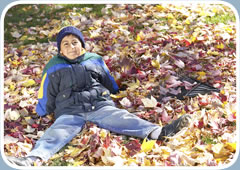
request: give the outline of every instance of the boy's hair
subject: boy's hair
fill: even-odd
[[[85,48],[85,43],[84,38],[80,30],[75,27],[71,26],[67,26],[69,27],[65,27],[62,29],[61,30],[58,34],[57,37],[57,42],[58,52],[60,52],[60,48],[62,39],[67,35],[70,35],[71,34],[75,36],[79,39],[81,43],[83,48]]]

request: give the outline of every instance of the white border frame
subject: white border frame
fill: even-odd
[[[2,150],[1,155],[6,164],[11,167],[17,169],[76,169],[102,169],[106,170],[111,169],[136,169],[134,168],[141,169],[177,169],[215,169],[220,168],[218,169],[228,168],[234,164],[237,160],[239,155],[240,144],[239,137],[239,127],[240,99],[239,101],[240,93],[240,82],[239,78],[240,74],[240,64],[239,60],[240,54],[239,55],[240,41],[240,37],[239,16],[237,11],[233,5],[227,2],[223,1],[207,1],[201,0],[203,1],[184,0],[166,1],[158,0],[151,2],[147,0],[138,0],[137,2],[133,0],[129,0],[126,2],[121,1],[117,2],[114,0],[100,0],[96,1],[92,0],[83,0],[79,1],[69,0],[71,1],[63,0],[64,1],[58,0],[51,0],[50,3],[46,0],[31,1],[29,0],[19,0],[21,1],[16,1],[9,4],[5,7],[1,15],[0,39],[0,56],[2,56],[0,63],[0,105],[0,113],[2,113],[0,117],[0,130],[1,128],[0,137],[0,150]],[[178,4],[182,4],[186,3],[197,4],[201,3],[208,4],[220,4],[225,5],[232,9],[235,15],[236,19],[236,70],[236,79],[237,87],[236,91],[237,99],[236,103],[237,105],[237,114],[236,123],[237,137],[238,141],[236,151],[234,158],[232,162],[226,165],[221,167],[217,166],[209,167],[201,166],[197,167],[193,166],[187,167],[189,166],[184,166],[178,167],[180,166],[169,167],[165,166],[147,167],[128,167],[130,166],[123,167],[107,166],[97,167],[99,166],[93,167],[89,167],[85,166],[81,167],[52,166],[46,167],[48,166],[34,167],[22,167],[13,165],[8,162],[4,153],[4,111],[4,69],[4,18],[8,10],[12,7],[16,5],[25,4],[33,4],[31,5],[38,4],[140,4],[138,3],[145,4],[159,4],[164,3],[173,4],[171,3]]]

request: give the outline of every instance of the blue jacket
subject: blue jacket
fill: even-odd
[[[55,118],[56,118],[63,114],[77,114],[81,112],[86,112],[99,109],[104,106],[109,105],[115,106],[115,105],[110,96],[110,93],[115,93],[118,91],[118,87],[114,79],[110,74],[108,69],[101,56],[94,53],[85,53],[74,60],[70,60],[65,57],[59,55],[52,58],[45,67],[43,71],[41,84],[38,95],[38,103],[36,109],[36,111],[40,117],[50,113],[55,113]]]

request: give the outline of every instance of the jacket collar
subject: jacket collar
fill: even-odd
[[[58,57],[61,58],[62,58],[68,62],[72,64],[79,63],[81,63],[83,60],[86,53],[86,51],[84,50],[81,55],[74,59],[73,60],[61,55],[62,54],[58,54]]]

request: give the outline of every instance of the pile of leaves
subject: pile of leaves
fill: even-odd
[[[228,6],[214,4],[198,4],[180,5],[166,4],[152,5],[148,4],[116,5],[107,5],[101,9],[102,16],[94,15],[93,8],[75,8],[55,14],[62,17],[60,20],[45,18],[43,23],[34,27],[12,30],[11,35],[19,41],[15,43],[4,42],[4,60],[5,64],[4,73],[4,149],[6,155],[12,155],[18,157],[25,156],[33,147],[38,139],[42,136],[44,132],[54,121],[53,116],[38,117],[35,111],[38,90],[41,82],[41,74],[44,66],[52,56],[57,54],[56,41],[23,45],[21,42],[28,39],[54,38],[62,26],[73,25],[77,27],[83,32],[86,42],[86,50],[102,55],[113,76],[114,76],[122,91],[112,97],[118,107],[123,108],[140,117],[153,123],[163,126],[186,113],[191,114],[192,118],[191,124],[176,135],[165,141],[150,141],[112,133],[91,123],[87,123],[82,132],[43,165],[50,166],[178,166],[219,166],[229,164],[234,158],[237,143],[236,132],[236,24],[234,14]],[[183,83],[178,80],[178,75],[185,75],[209,84],[219,89],[220,93],[207,94],[181,100],[171,97],[160,97],[167,93],[178,94],[181,86],[191,88],[192,84]],[[64,5],[52,5],[53,9],[62,9]],[[29,6],[38,9],[39,5]],[[25,20],[31,20],[31,16]],[[18,24],[26,25],[22,22]]]

